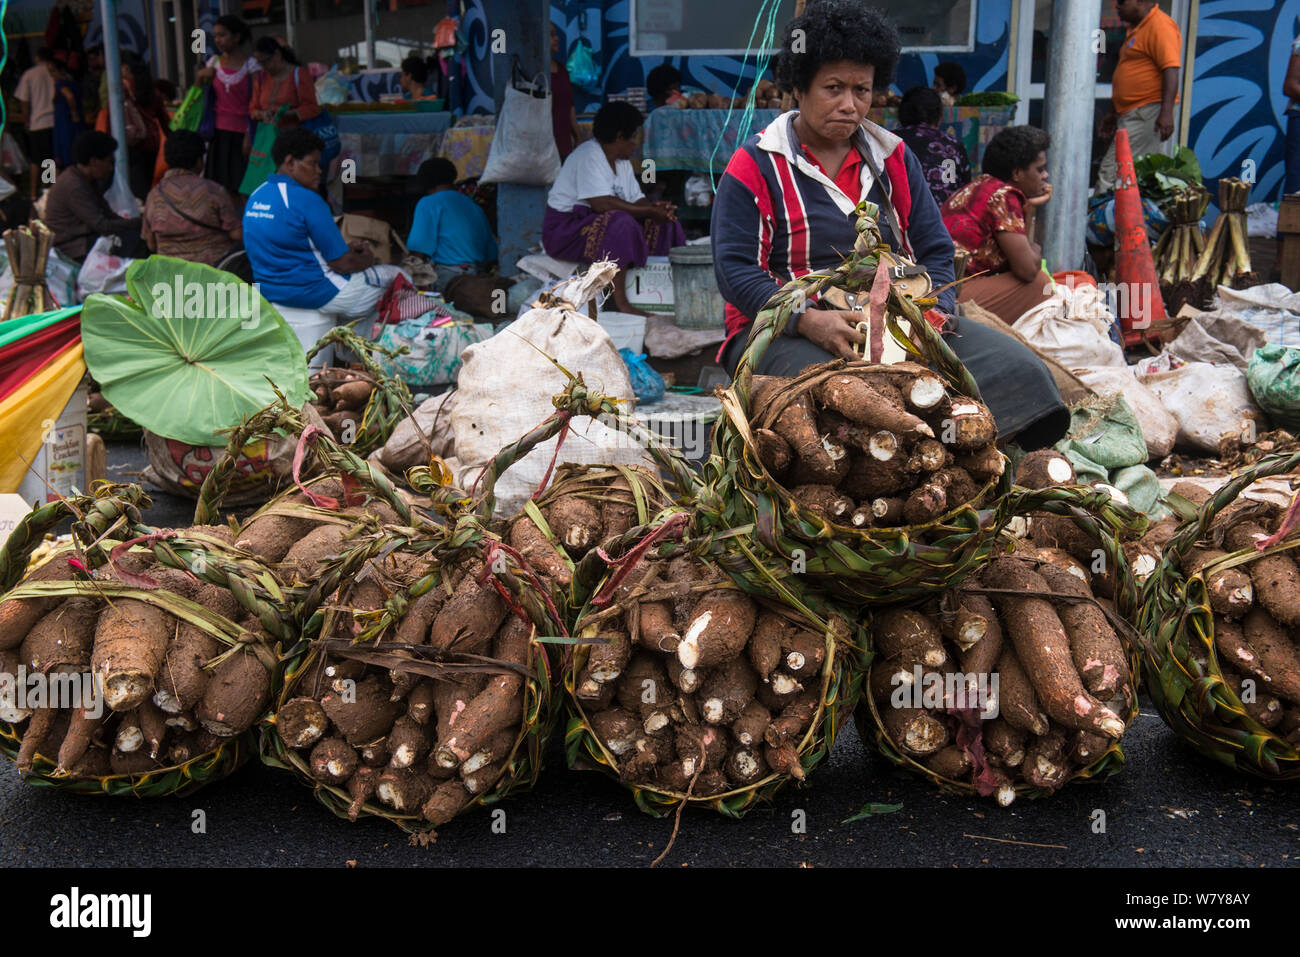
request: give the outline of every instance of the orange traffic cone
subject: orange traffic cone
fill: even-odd
[[[1117,288],[1125,294],[1115,297],[1125,347],[1146,340],[1154,322],[1167,318],[1146,228],[1127,130],[1121,129],[1116,132],[1115,149],[1117,168],[1117,183],[1114,194],[1115,247],[1115,277]]]

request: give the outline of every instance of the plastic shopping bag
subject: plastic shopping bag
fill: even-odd
[[[505,182],[526,185],[550,185],[558,176],[561,164],[552,126],[552,107],[550,94],[537,92],[544,89],[539,77],[532,85],[508,86],[480,184]]]

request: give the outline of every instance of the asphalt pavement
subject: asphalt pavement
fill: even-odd
[[[736,822],[697,808],[683,814],[676,844],[662,866],[795,867],[799,866],[1282,867],[1300,864],[1300,787],[1248,778],[1204,759],[1179,742],[1144,696],[1140,716],[1123,741],[1128,763],[1119,774],[1103,782],[1071,784],[1049,800],[1022,800],[1003,810],[989,800],[945,794],[869,752],[851,725],[844,729],[828,761],[812,773],[805,788],[789,787]],[[432,847],[412,847],[400,830],[378,819],[352,824],[334,816],[291,774],[250,762],[229,778],[188,797],[150,801],[78,796],[26,785],[7,761],[0,768],[0,866],[346,866],[646,866],[663,851],[674,821],[644,816],[618,783],[596,772],[567,770],[557,741],[536,788],[505,801],[504,833],[489,809],[474,809],[443,828]],[[147,519],[161,527],[185,525],[192,504],[150,489],[155,505]],[[130,482],[145,460],[135,445],[115,443],[109,446],[110,478]],[[902,805],[900,810],[843,823],[868,803]],[[204,811],[205,833],[193,831],[196,810]]]

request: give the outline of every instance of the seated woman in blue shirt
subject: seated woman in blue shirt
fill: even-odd
[[[401,271],[393,265],[376,265],[373,253],[362,243],[347,244],[334,221],[329,207],[318,193],[321,177],[320,159],[325,143],[308,129],[296,127],[278,134],[270,152],[278,170],[248,198],[243,221],[244,244],[254,278],[263,296],[273,304],[318,311],[347,318],[365,317],[375,310],[382,294]]]
[[[439,157],[424,162],[416,174],[425,196],[416,204],[411,230],[407,240],[407,248],[428,257],[438,273],[433,288],[443,293],[449,281],[460,275],[486,273],[497,263],[498,246],[483,209],[470,198],[454,188],[458,170],[450,160]]]

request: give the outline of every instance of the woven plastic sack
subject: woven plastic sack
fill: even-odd
[[[1275,425],[1294,431],[1300,427],[1300,348],[1266,345],[1256,350],[1249,363],[1246,373],[1247,383],[1257,403],[1270,417]]]

